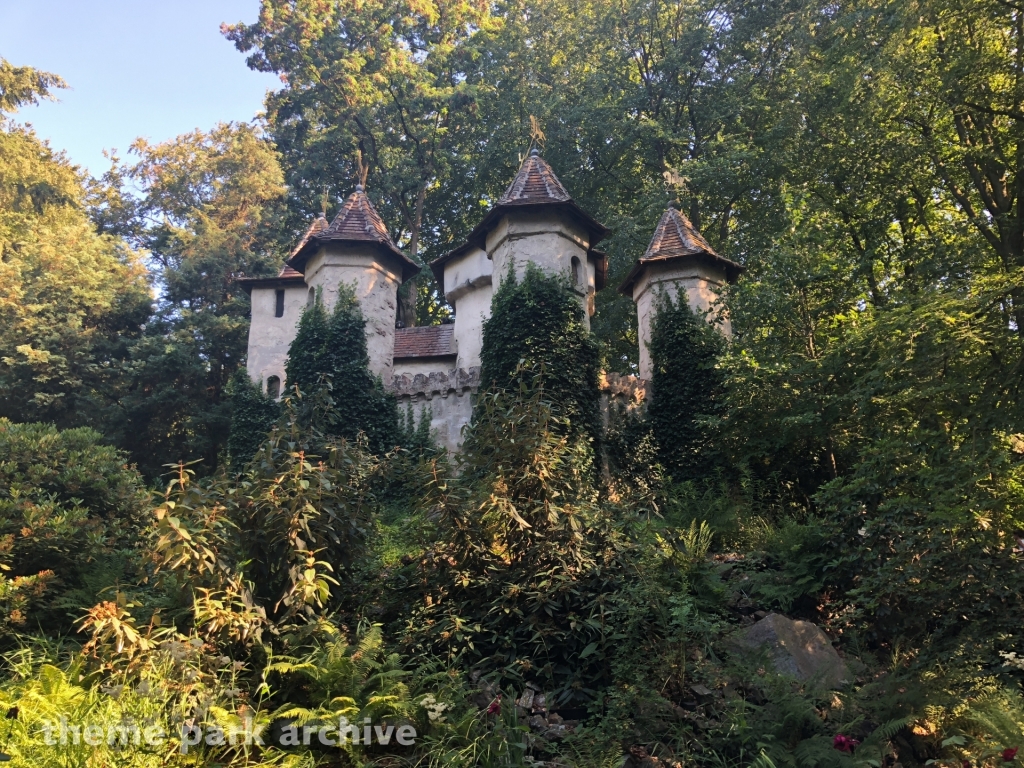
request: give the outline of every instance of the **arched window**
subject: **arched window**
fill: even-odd
[[[285,305],[285,293],[284,289],[277,289],[275,293],[275,317],[283,317]]]
[[[278,376],[269,376],[266,382],[266,391],[267,397],[273,400],[277,400],[280,395],[281,381]]]
[[[314,305],[316,298],[316,293],[315,288],[311,287],[308,292],[307,299],[307,307],[311,307]]]
[[[571,277],[573,285],[579,287],[582,285],[581,274],[582,272],[580,259],[574,256],[571,260]]]

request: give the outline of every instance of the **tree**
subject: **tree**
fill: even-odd
[[[716,429],[708,422],[721,415],[724,392],[724,375],[717,365],[726,345],[720,330],[692,311],[684,295],[676,300],[666,295],[660,299],[653,322],[650,350],[654,367],[652,381],[653,396],[647,411],[658,448],[658,457],[675,481],[699,480],[711,477],[716,469]]]
[[[51,89],[68,87],[62,78],[54,74],[37,70],[30,67],[16,67],[0,57],[0,113],[10,113],[27,104],[37,104],[40,99],[52,99]]]
[[[324,419],[326,423],[318,426],[327,434],[355,441],[361,433],[366,435],[370,449],[379,454],[396,447],[399,426],[397,402],[391,393],[386,392],[380,379],[370,372],[365,332],[365,322],[354,294],[340,289],[333,311],[328,315],[319,296],[302,314],[295,339],[290,344],[286,367],[287,387],[296,389],[309,399],[311,405],[307,406],[307,419]]]
[[[60,155],[56,155],[30,131],[0,116],[0,314],[4,319],[0,326],[0,416],[18,420],[46,420],[62,426],[101,425],[118,395],[122,368],[128,356],[128,346],[149,315],[151,299],[144,269],[137,254],[116,237],[97,234],[83,209],[86,193],[81,175]],[[11,109],[47,96],[49,88],[63,85],[58,77],[0,61],[0,109]]]
[[[406,627],[406,642],[418,651],[446,656],[464,667],[487,674],[520,690],[527,682],[546,692],[560,707],[586,704],[604,681],[617,631],[613,606],[617,590],[634,571],[635,553],[615,524],[614,513],[597,504],[589,446],[571,436],[571,426],[554,414],[543,387],[526,373],[516,386],[482,393],[453,477],[434,482],[423,505],[437,521],[440,536],[420,562],[422,592]]]
[[[254,69],[279,73],[287,87],[268,97],[268,119],[274,139],[285,155],[294,213],[303,219],[319,208],[325,191],[339,199],[358,173],[346,160],[354,163],[358,151],[374,173],[370,188],[380,195],[379,207],[385,221],[396,227],[396,242],[402,242],[415,260],[421,250],[432,198],[443,198],[450,190],[438,181],[461,177],[460,136],[473,120],[473,89],[466,84],[462,69],[474,58],[475,40],[490,27],[487,2],[382,3],[378,2],[295,3],[288,0],[263,0],[258,23],[224,26],[223,31],[241,51],[252,52],[247,62]],[[401,319],[408,325],[416,324],[415,283],[401,293]]]
[[[143,195],[132,207],[129,232],[148,253],[152,272],[161,288],[155,314],[148,322],[145,334],[131,345],[131,360],[125,374],[131,385],[120,401],[120,419],[106,427],[150,476],[160,473],[164,464],[202,458],[205,472],[213,471],[226,444],[231,414],[227,387],[246,352],[249,318],[249,299],[234,281],[239,274],[268,275],[278,271],[287,242],[277,225],[285,187],[274,148],[258,130],[246,125],[224,124],[207,133],[197,131],[156,146],[139,139],[132,147],[136,162],[113,170],[106,178],[113,185],[97,196],[94,216],[113,226],[120,220],[121,200],[128,194],[116,185],[136,184]]]
[[[573,435],[598,442],[600,435],[598,379],[600,363],[597,345],[584,324],[584,310],[564,277],[546,275],[529,263],[522,281],[518,280],[511,268],[493,298],[491,316],[484,322],[481,361],[482,388],[515,388],[522,377],[524,367],[536,370],[539,374],[534,384],[543,387],[545,397],[551,401]]]

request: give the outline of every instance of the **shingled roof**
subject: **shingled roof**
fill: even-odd
[[[538,149],[533,148],[521,166],[517,174],[496,205],[531,205],[570,202],[571,197],[551,168],[540,156]]]
[[[292,258],[302,250],[310,240],[311,238],[327,229],[329,225],[324,214],[321,214],[315,218],[289,255],[288,260]]]
[[[455,354],[453,347],[453,333],[454,325],[447,325],[425,326],[396,329],[395,335],[394,358],[418,358],[451,356]]]
[[[284,287],[288,285],[304,284],[304,276],[287,265],[287,264],[282,267],[277,276],[265,277],[240,277],[235,280],[247,294],[251,294],[253,287]]]
[[[636,282],[645,267],[653,263],[670,261],[680,259],[704,259],[715,263],[725,271],[728,282],[733,283],[744,269],[741,265],[717,254],[684,214],[671,204],[660,219],[648,248],[619,287],[619,291],[627,295],[631,295]]]
[[[609,234],[609,230],[584,211],[571,197],[548,163],[541,157],[538,148],[533,148],[505,192],[470,234],[465,244],[431,262],[430,267],[443,291],[443,268],[445,263],[463,254],[473,245],[484,249],[487,234],[500,220],[501,216],[512,210],[520,210],[525,207],[550,207],[562,210],[580,222],[590,234],[590,248]]]
[[[288,264],[300,272],[304,271],[306,262],[321,247],[329,242],[344,243],[372,243],[398,258],[402,265],[402,278],[403,282],[418,273],[421,268],[400,250],[390,236],[382,219],[366,195],[362,185],[357,185],[355,191],[350,195],[333,221],[325,227],[318,227],[316,221],[288,260]]]

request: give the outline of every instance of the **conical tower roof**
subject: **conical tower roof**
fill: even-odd
[[[538,149],[533,147],[512,182],[497,203],[498,206],[559,204],[568,202],[572,199],[549,165],[541,157]]]
[[[355,190],[347,199],[341,209],[329,225],[323,226],[318,222],[327,222],[321,217],[312,225],[289,259],[287,264],[297,270],[303,271],[308,260],[319,248],[328,243],[370,243],[395,256],[402,262],[403,282],[418,273],[420,267],[401,251],[391,238],[383,221],[365,193],[363,185],[357,185]]]
[[[609,234],[609,230],[582,209],[572,198],[547,162],[541,156],[536,146],[530,152],[504,193],[470,234],[465,244],[431,262],[430,266],[439,284],[443,286],[443,272],[444,264],[460,255],[473,246],[485,248],[487,233],[497,225],[504,214],[529,207],[556,209],[577,220],[588,231],[590,248]]]
[[[733,283],[744,268],[740,265],[719,255],[696,229],[687,217],[673,205],[669,205],[659,221],[649,245],[643,256],[638,260],[624,282],[619,286],[619,291],[627,295],[632,295],[633,286],[647,264],[688,258],[705,259],[715,263],[725,270],[727,281]]]

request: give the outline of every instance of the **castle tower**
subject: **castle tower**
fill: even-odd
[[[399,286],[416,275],[420,268],[395,245],[378,213],[367,197],[362,185],[358,185],[329,226],[311,229],[287,261],[287,265],[303,275],[307,288],[306,303],[312,303],[319,289],[328,311],[333,310],[340,288],[343,284],[353,288],[365,321],[370,371],[387,382],[391,382],[397,312],[397,293]]]
[[[285,381],[285,363],[290,345],[296,334],[296,327],[307,302],[307,286],[302,274],[286,264],[275,278],[240,278],[236,281],[251,297],[251,319],[248,341],[247,370],[252,380],[259,383],[263,392],[277,399],[282,392]],[[321,216],[314,220],[301,239],[292,256],[314,236],[328,227],[327,221]]]
[[[432,262],[430,266],[446,299],[456,310],[454,333],[458,367],[468,370],[480,364],[483,322],[489,317],[492,292],[498,288],[511,267],[520,279],[530,262],[549,274],[563,275],[570,279],[585,311],[586,323],[594,312],[594,294],[605,285],[608,258],[594,247],[609,231],[577,205],[535,147],[523,163],[509,187],[468,237],[466,244]]]
[[[620,292],[631,297],[637,305],[639,340],[639,375],[642,380],[651,380],[653,367],[648,346],[651,339],[651,329],[659,297],[665,294],[676,301],[682,294],[692,310],[699,312],[712,312],[708,319],[717,320],[726,336],[731,335],[729,319],[718,310],[715,289],[727,283],[734,283],[743,270],[742,266],[717,254],[681,211],[670,205],[661,218],[649,246],[619,288]]]

